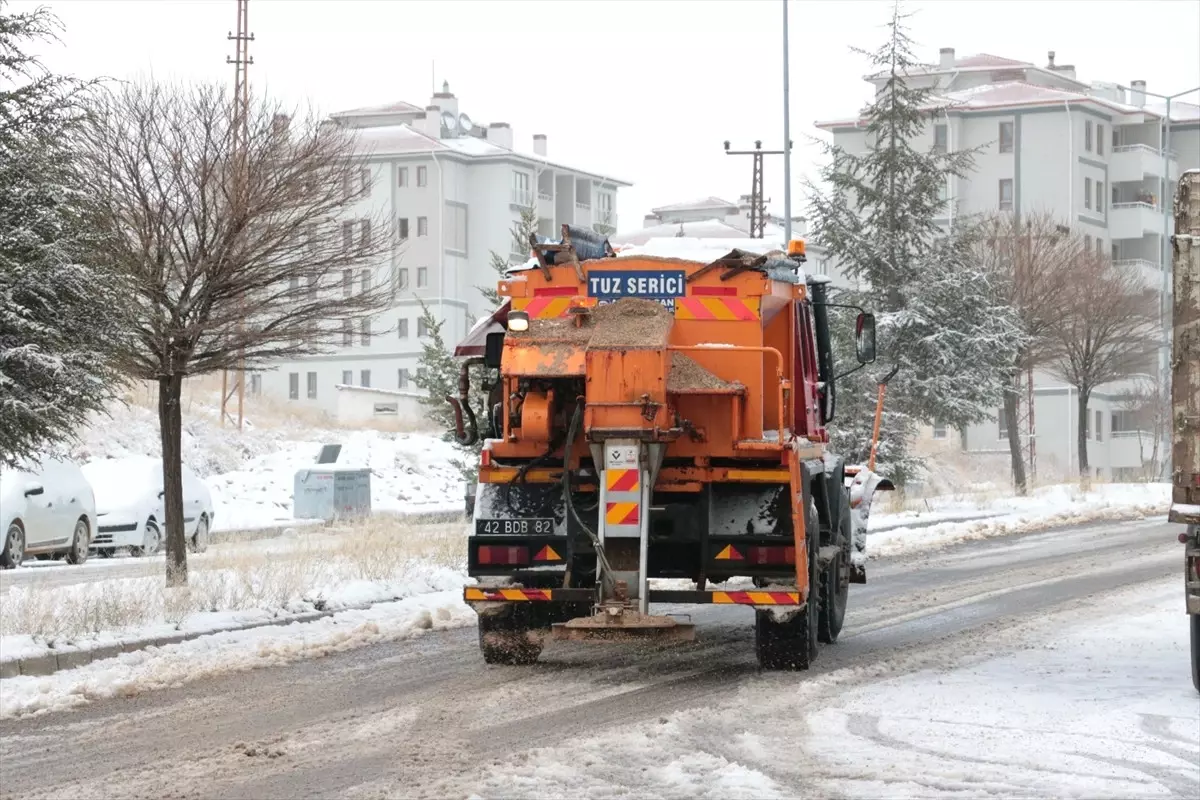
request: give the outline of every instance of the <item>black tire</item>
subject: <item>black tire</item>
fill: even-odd
[[[81,517],[76,524],[71,547],[65,554],[65,559],[68,564],[77,565],[83,564],[88,559],[90,542],[90,528],[86,519]]]
[[[512,604],[503,609],[480,615],[478,627],[480,648],[486,664],[521,666],[535,664],[543,648],[546,631],[533,624],[533,615],[528,603]]]
[[[97,553],[100,557],[108,559],[114,557],[115,553],[115,548],[107,547],[109,548],[98,548]]]
[[[761,669],[768,670],[786,670],[797,671],[809,669],[817,654],[820,600],[819,595],[820,570],[817,563],[818,519],[814,505],[810,504],[806,519],[806,531],[811,532],[808,536],[810,600],[805,607],[785,621],[775,621],[772,611],[756,611],[755,626],[756,656]]]
[[[23,562],[25,557],[25,533],[23,527],[15,521],[9,527],[4,539],[3,546],[0,550],[0,568],[7,569],[13,569],[20,566]]]
[[[56,554],[52,553],[44,553],[42,554],[37,554],[35,557],[36,560],[41,561],[51,561],[57,558]]]
[[[162,551],[164,543],[162,529],[153,519],[146,521],[142,546],[133,546],[129,548],[130,555],[137,557],[150,557]],[[146,547],[145,542],[150,542],[154,545],[152,549]]]
[[[1200,615],[1189,615],[1190,625],[1190,643],[1191,657],[1192,679],[1195,689],[1200,693]]]
[[[851,535],[851,526],[849,502],[847,497],[844,501],[835,543],[839,549],[836,557],[821,574],[818,640],[825,644],[835,643],[843,627],[848,602]]]

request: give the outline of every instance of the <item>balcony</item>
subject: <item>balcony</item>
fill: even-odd
[[[1139,239],[1148,234],[1161,234],[1163,230],[1163,216],[1157,205],[1148,201],[1112,203],[1109,215],[1109,227],[1113,239]]]
[[[1163,151],[1144,144],[1131,144],[1113,148],[1109,164],[1109,179],[1110,183],[1131,182],[1139,182],[1148,177],[1161,179],[1163,175]],[[1174,152],[1169,152],[1171,180],[1178,180],[1178,168]]]
[[[1148,288],[1159,290],[1162,286],[1163,274],[1159,267],[1157,262],[1145,259],[1124,259],[1112,262],[1115,267],[1136,271],[1144,280]]]
[[[1152,431],[1119,431],[1111,433],[1108,445],[1108,466],[1115,468],[1143,468],[1145,460],[1149,459],[1153,450],[1154,440],[1154,435]]]
[[[574,224],[578,226],[589,227],[592,223],[592,209],[590,203],[575,202]]]
[[[510,204],[526,209],[534,205],[534,194],[532,190],[527,188],[517,188],[515,187],[511,189]]]

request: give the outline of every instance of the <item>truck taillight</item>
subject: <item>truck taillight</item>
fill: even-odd
[[[795,563],[795,548],[790,546],[750,546],[748,550],[747,562],[751,564],[768,565],[780,565],[785,564],[790,565]]]
[[[478,563],[482,565],[517,565],[529,563],[529,552],[527,547],[521,546],[491,546],[478,546],[477,555]]]

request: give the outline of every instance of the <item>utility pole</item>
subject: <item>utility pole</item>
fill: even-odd
[[[730,143],[727,139],[724,143],[724,148],[727,155],[753,155],[753,173],[752,180],[750,238],[764,238],[766,217],[763,184],[763,157],[767,155],[787,155],[785,150],[767,151],[762,150],[762,140],[755,140],[755,150],[735,151],[730,150]]]
[[[790,131],[789,71],[788,0],[783,0],[783,119],[784,163],[784,208],[785,248],[792,240],[791,180],[790,157],[791,146]]]
[[[226,56],[226,63],[235,66],[234,89],[232,99],[230,133],[234,166],[232,199],[235,219],[241,214],[246,202],[249,137],[249,90],[248,67],[254,62],[249,53],[249,45],[255,38],[248,28],[248,0],[237,0],[237,32],[227,34],[227,40],[235,42],[235,57]],[[228,407],[233,396],[237,395],[237,426],[240,431],[244,425],[245,383],[245,359],[239,355],[237,370],[224,370],[222,376],[221,425],[234,421]],[[238,332],[240,338],[242,327],[239,321]]]

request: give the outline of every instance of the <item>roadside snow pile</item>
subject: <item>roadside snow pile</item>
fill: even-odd
[[[350,610],[313,622],[222,633],[160,648],[148,648],[45,677],[19,677],[0,680],[0,719],[62,710],[100,699],[137,694],[158,689],[176,687],[215,676],[288,663],[378,643],[408,639],[428,631],[472,625],[477,617],[462,601],[459,591],[443,591],[377,605],[365,610]]]
[[[191,554],[189,585],[176,589],[165,588],[161,563],[146,563],[147,574],[70,583],[32,581],[9,588],[0,598],[0,660],[7,661],[83,650],[92,651],[155,638],[233,629],[283,620],[318,611],[337,611],[425,594],[460,590],[466,580],[461,562],[465,547],[461,526],[405,526],[385,520],[332,535],[317,531],[274,540],[213,546],[207,554]],[[88,569],[84,566],[56,571],[55,579]]]
[[[955,510],[950,502],[928,514],[914,514],[911,520],[925,520],[957,516],[961,514],[982,515],[984,519],[925,524],[920,527],[904,524],[908,513],[872,515],[867,550],[870,558],[895,556],[917,551],[937,549],[965,541],[1044,530],[1050,528],[1105,520],[1134,519],[1166,513],[1170,503],[1170,485],[1165,483],[1140,483],[1136,484],[1095,484],[1087,493],[1073,485],[1048,486],[1034,491],[1030,496],[1002,498],[985,504],[963,507]]]
[[[215,507],[214,531],[270,527],[293,521],[292,500],[295,471],[314,464],[323,443],[342,444],[338,465],[371,468],[372,504],[375,511],[410,513],[457,511],[463,507],[462,475],[453,463],[462,453],[437,434],[328,429],[307,426],[294,419],[284,419],[277,425],[256,425],[251,414],[243,431],[220,425],[218,409],[194,402],[185,407],[182,449],[184,462],[210,486]],[[70,449],[70,456],[80,464],[97,460],[135,456],[160,457],[161,447],[157,415],[153,410],[133,403],[112,406],[109,417],[100,417],[80,434],[80,441]]]

